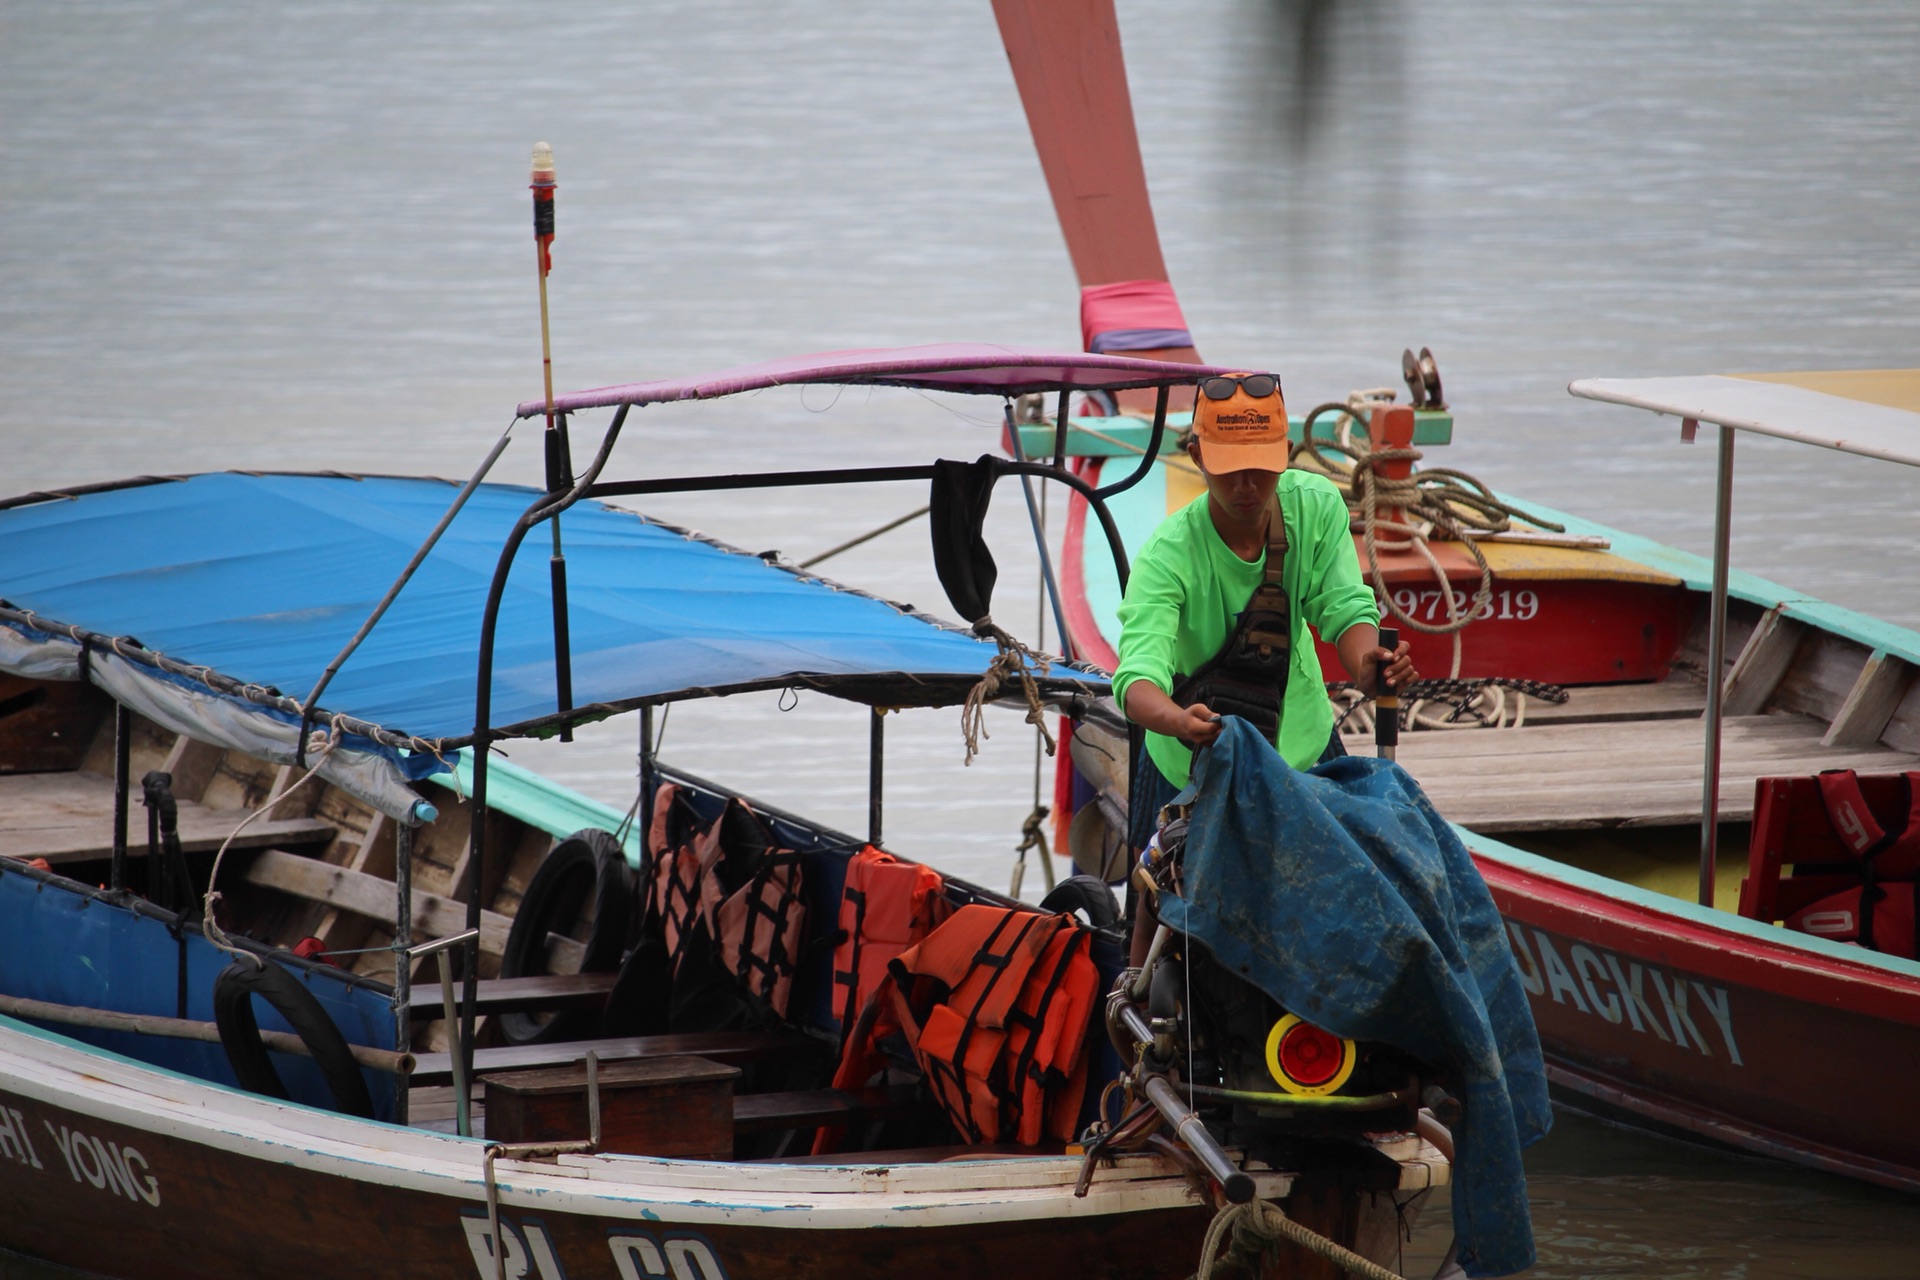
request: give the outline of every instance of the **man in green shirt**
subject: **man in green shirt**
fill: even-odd
[[[1277,377],[1257,374],[1207,379],[1201,386],[1186,451],[1206,482],[1207,493],[1165,519],[1135,557],[1119,616],[1123,625],[1113,691],[1127,718],[1146,729],[1146,759],[1136,763],[1131,798],[1135,852],[1146,843],[1159,808],[1187,783],[1194,750],[1212,743],[1221,731],[1218,714],[1202,700],[1182,707],[1173,695],[1179,683],[1222,650],[1263,577],[1269,544],[1268,515],[1277,502],[1288,542],[1282,579],[1289,608],[1291,650],[1274,745],[1291,766],[1302,769],[1342,752],[1309,626],[1331,639],[1348,673],[1363,689],[1374,689],[1383,665],[1387,684],[1401,688],[1416,679],[1405,641],[1392,653],[1378,645],[1376,598],[1361,577],[1344,498],[1324,475],[1288,470],[1288,422]]]

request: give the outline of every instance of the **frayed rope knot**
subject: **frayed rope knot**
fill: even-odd
[[[1025,721],[1040,731],[1048,757],[1055,755],[1056,743],[1046,724],[1046,708],[1040,697],[1034,674],[1044,675],[1050,667],[1050,658],[1034,652],[995,624],[989,616],[983,616],[972,625],[975,636],[994,641],[999,651],[979,680],[969,691],[962,707],[962,730],[966,745],[965,764],[969,766],[979,750],[980,741],[991,736],[985,730],[983,715],[986,704],[995,700],[1007,686],[1017,681],[1027,704]]]

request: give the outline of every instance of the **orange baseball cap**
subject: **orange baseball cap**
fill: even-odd
[[[1192,425],[1204,467],[1215,474],[1251,469],[1278,472],[1286,471],[1289,458],[1289,422],[1277,375],[1245,373],[1206,379],[1198,388]]]

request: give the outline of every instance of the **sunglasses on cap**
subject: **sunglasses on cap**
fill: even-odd
[[[1279,380],[1272,374],[1253,374],[1239,377],[1227,376],[1212,376],[1199,383],[1199,389],[1209,400],[1222,401],[1232,398],[1240,389],[1253,399],[1263,399],[1279,391]]]

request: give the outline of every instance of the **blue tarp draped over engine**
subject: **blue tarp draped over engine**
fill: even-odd
[[[457,487],[437,480],[228,473],[120,489],[0,511],[0,597],[14,607],[108,636],[132,636],[148,649],[302,699],[451,503]],[[839,588],[600,503],[583,502],[563,515],[575,705],[863,676],[978,677],[996,653],[994,646],[864,594]],[[324,706],[420,739],[463,738],[473,731],[480,618],[498,553],[516,519],[538,494],[527,488],[488,484],[477,491],[386,617],[327,689]],[[499,617],[492,724],[506,728],[552,714],[556,708],[548,533],[536,528],[516,557]],[[1053,675],[1103,686],[1105,681],[1056,666]]]
[[[1535,1258],[1520,1150],[1546,1133],[1551,1121],[1540,1047],[1521,981],[1493,901],[1461,841],[1408,775],[1390,762],[1345,756],[1301,773],[1290,768],[1246,721],[1230,717],[1217,744],[1197,758],[1183,877],[1184,899],[1162,898],[1161,919],[1205,944],[1217,958],[1294,1013],[1338,1035],[1393,1044],[1447,1071],[1464,1105],[1453,1175],[1453,1210],[1460,1260],[1470,1275],[1504,1275],[1530,1266]]]

